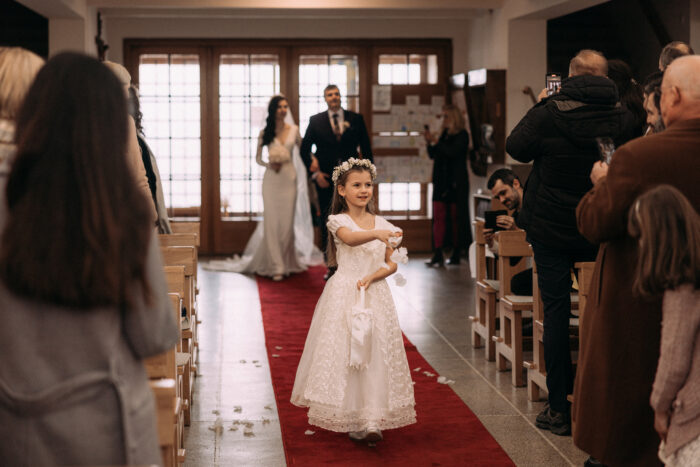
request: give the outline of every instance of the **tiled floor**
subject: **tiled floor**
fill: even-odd
[[[285,461],[266,354],[257,288],[254,278],[237,274],[201,270],[199,274],[199,307],[204,321],[200,328],[200,353],[191,424],[186,434],[187,466],[285,466]],[[474,288],[467,265],[437,269],[425,268],[422,259],[412,259],[402,270],[410,286],[400,288],[392,287],[403,331],[437,372],[455,381],[453,389],[478,417],[518,466],[580,466],[587,456],[573,445],[570,437],[560,437],[536,428],[533,420],[544,404],[528,402],[525,388],[512,388],[509,372],[498,373],[493,362],[485,362],[482,349],[472,349],[467,316],[473,314]],[[469,465],[468,459],[455,459],[454,465]],[[252,423],[246,435],[245,421]]]

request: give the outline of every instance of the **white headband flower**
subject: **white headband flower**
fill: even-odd
[[[372,180],[376,179],[377,172],[376,171],[376,167],[371,161],[367,159],[363,159],[349,158],[348,160],[339,165],[335,167],[332,176],[332,180],[334,184],[337,184],[337,181],[340,176],[354,167],[360,167],[365,168],[370,171]]]

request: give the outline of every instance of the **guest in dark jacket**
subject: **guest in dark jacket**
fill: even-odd
[[[459,264],[461,252],[465,250],[472,241],[471,229],[469,227],[469,211],[468,207],[469,185],[467,166],[467,155],[469,147],[469,136],[465,128],[465,120],[460,110],[455,105],[446,105],[443,109],[443,131],[438,139],[426,129],[424,136],[428,145],[428,154],[434,161],[432,181],[433,185],[433,241],[434,257],[426,264],[440,266],[444,265],[443,248],[448,242],[453,248],[449,264]]]
[[[576,261],[594,261],[597,248],[584,239],[577,230],[575,211],[578,202],[592,186],[589,176],[592,165],[600,158],[595,137],[610,137],[617,146],[630,139],[634,130],[629,123],[633,121],[619,102],[617,87],[607,77],[607,60],[598,52],[585,50],[578,53],[570,62],[569,78],[564,80],[559,93],[542,100],[532,108],[511,133],[506,142],[506,149],[513,158],[524,163],[533,161],[533,169],[525,187],[523,207],[518,218],[518,225],[526,231],[528,240],[532,245],[538,272],[538,282],[544,306],[544,353],[550,404],[537,417],[537,426],[559,435],[569,435],[571,431],[567,394],[572,394],[573,378],[568,337],[571,280],[570,269]]]

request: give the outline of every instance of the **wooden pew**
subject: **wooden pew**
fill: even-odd
[[[195,246],[200,247],[200,239],[201,235],[200,230],[200,222],[190,222],[172,221],[171,219],[171,228],[174,234],[197,234],[197,242]]]
[[[175,380],[169,379],[158,379],[149,381],[150,387],[154,394],[156,409],[158,415],[157,420],[157,427],[164,467],[176,467],[185,460],[185,449],[178,449],[177,440],[180,438],[177,432],[178,421],[181,411],[180,403],[181,401],[176,395],[176,384]]]
[[[181,396],[183,400],[184,424],[189,427],[190,421],[190,414],[192,403],[194,379],[196,373],[191,354],[189,351],[192,347],[190,338],[184,336],[185,331],[183,330],[178,344],[180,348],[176,355],[177,372],[182,379],[182,386]],[[164,269],[169,292],[177,294],[181,297],[185,295],[185,266],[181,265],[174,266],[165,266]],[[182,300],[178,304],[178,308],[182,310]]]
[[[510,284],[512,276],[526,269],[525,258],[532,256],[532,250],[525,239],[526,233],[521,230],[503,231],[495,233],[499,244],[498,272],[500,285],[499,290],[498,315],[500,322],[499,335],[491,337],[495,344],[496,360],[498,371],[507,371],[507,361],[511,364],[512,382],[514,386],[524,386],[523,369],[523,353],[525,345],[531,343],[531,337],[523,337],[522,332],[523,318],[531,314],[533,306],[532,296],[521,296],[511,294]],[[512,257],[519,257],[523,258],[513,267],[510,263]]]
[[[184,306],[186,310],[186,324],[183,324],[183,352],[189,352],[192,356],[193,365],[197,360],[197,354],[198,342],[197,327],[198,323],[195,293],[196,283],[196,279],[195,275],[197,267],[196,259],[197,255],[196,248],[192,246],[173,246],[171,247],[161,247],[161,252],[163,259],[165,265],[181,265],[185,267],[185,285],[183,297]]]
[[[471,333],[473,347],[478,348],[485,345],[485,358],[489,361],[495,361],[495,342],[491,339],[496,333],[496,301],[499,288],[499,281],[488,277],[486,258],[486,241],[484,235],[484,220],[477,220],[473,223],[475,227],[476,263],[476,294],[475,315],[469,317],[472,323]]]

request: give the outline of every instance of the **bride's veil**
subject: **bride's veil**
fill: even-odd
[[[298,256],[303,264],[308,266],[322,264],[324,260],[322,253],[314,244],[314,231],[311,213],[311,206],[308,191],[309,189],[307,169],[300,156],[300,148],[295,144],[293,148],[292,161],[297,175],[296,180],[297,184],[294,220],[294,228],[295,248]],[[285,122],[294,128],[295,125],[294,119],[290,110],[285,118]]]

